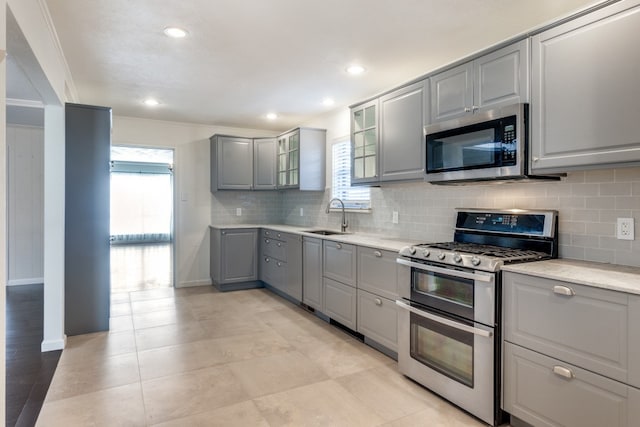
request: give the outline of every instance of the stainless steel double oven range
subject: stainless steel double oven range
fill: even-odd
[[[533,261],[557,257],[557,211],[457,209],[454,241],[450,242],[409,246],[400,250],[397,262],[411,268],[411,282],[401,290],[401,299],[395,301],[400,308],[398,327],[398,364],[401,372],[464,409],[490,425],[499,425],[505,416],[500,409],[501,313],[501,266],[508,263]]]

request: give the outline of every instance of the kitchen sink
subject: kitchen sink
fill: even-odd
[[[327,236],[330,235],[341,235],[346,234],[348,233],[338,231],[328,230],[307,230],[303,232],[309,233]]]

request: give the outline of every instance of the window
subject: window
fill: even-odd
[[[345,204],[345,208],[357,210],[366,210],[370,209],[370,188],[365,186],[359,187],[351,187],[351,145],[349,140],[345,139],[334,143],[332,149],[332,198],[340,198]],[[338,207],[339,204],[334,203],[334,207]]]

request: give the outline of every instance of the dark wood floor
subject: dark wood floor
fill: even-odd
[[[43,337],[43,285],[10,286],[6,290],[6,426],[34,426],[39,413],[62,351],[42,353],[40,348]]]

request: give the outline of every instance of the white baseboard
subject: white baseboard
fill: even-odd
[[[62,350],[65,348],[66,344],[66,334],[65,336],[64,334],[62,339],[54,340],[46,340],[41,343],[41,352],[46,352],[51,351]]]
[[[212,285],[212,283],[211,279],[205,279],[203,280],[187,281],[179,282],[176,286],[176,288],[184,288],[188,287],[205,286]]]
[[[43,276],[38,278],[14,279],[12,279],[8,280],[7,285],[8,286],[18,286],[25,285],[40,284],[44,284],[44,280]]]

